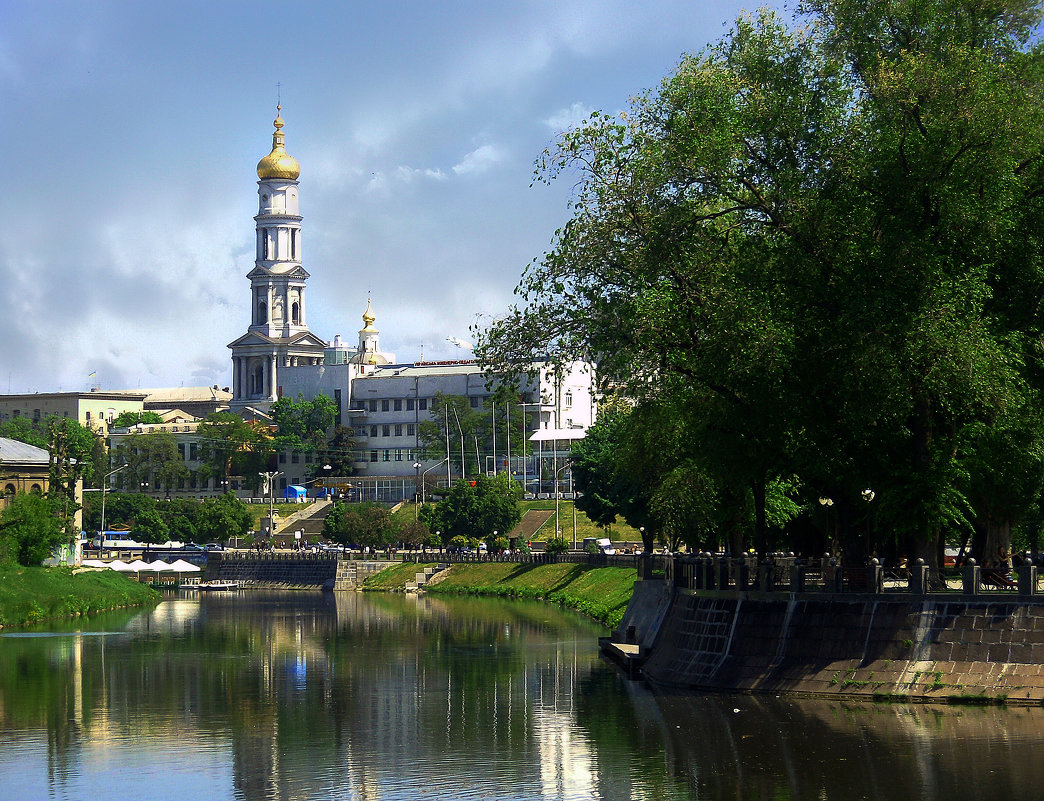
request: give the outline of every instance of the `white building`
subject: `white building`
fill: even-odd
[[[436,393],[466,397],[472,408],[481,409],[491,394],[487,377],[476,361],[424,362],[398,362],[394,354],[381,351],[375,313],[368,299],[356,345],[346,345],[338,335],[328,344],[309,331],[305,317],[305,282],[309,276],[301,264],[301,220],[298,195],[300,164],[285,151],[282,117],[277,115],[271,152],[257,164],[259,211],[255,219],[257,238],[255,266],[248,275],[251,288],[251,320],[245,335],[231,343],[233,367],[232,411],[255,409],[264,412],[280,397],[311,399],[321,393],[332,399],[338,409],[336,423],[354,428],[356,440],[355,474],[367,477],[412,477],[440,463],[424,457],[418,426],[426,419]],[[561,452],[593,422],[596,412],[590,365],[577,364],[557,376],[537,362],[525,386],[519,387],[520,403],[511,411],[527,421],[529,433],[541,428],[546,433],[535,440],[530,452],[544,453],[561,441]],[[475,443],[450,443],[451,462],[455,451],[459,470],[462,449],[469,451],[467,457],[492,471],[517,468],[508,462],[507,442],[474,455],[470,450]],[[548,431],[561,431],[563,436],[546,436]]]

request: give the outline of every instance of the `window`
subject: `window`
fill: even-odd
[[[281,465],[286,463],[286,453],[284,452],[280,452],[278,456],[278,461]]]
[[[184,443],[179,443],[177,447],[178,447],[179,456],[183,461],[186,457],[186,447]]]
[[[309,451],[305,453],[305,463],[310,465],[313,461],[313,456],[314,454],[310,451]]]
[[[300,461],[300,455],[298,451],[293,451],[291,455],[291,464],[298,464]]]
[[[571,407],[573,403],[573,396],[571,391],[567,391],[564,396],[563,403],[566,408]]]
[[[409,397],[406,401],[406,411],[413,411],[415,407],[415,400]]]
[[[378,451],[374,449],[370,451],[370,462],[374,463],[378,461]]]
[[[396,449],[394,453],[394,461],[403,461],[403,449]]]
[[[402,424],[396,424],[394,428],[396,432],[394,432],[396,437],[401,437],[402,435],[402,431],[403,427]]]
[[[369,400],[369,411],[374,412],[378,411],[379,406],[377,400]]]
[[[194,443],[190,443],[189,450],[189,459],[192,461],[197,461],[199,457],[198,450],[198,443],[192,442]]]
[[[386,399],[381,401],[381,411],[385,412],[389,411],[390,407],[389,400]]]
[[[423,411],[428,409],[428,398],[419,398],[418,401],[418,408]]]
[[[91,420],[91,412],[86,410],[85,415],[85,421],[89,424]],[[37,408],[34,412],[34,419],[39,421],[39,411]]]
[[[41,416],[40,409],[36,408],[38,409],[34,409],[33,416],[33,420],[39,421]],[[87,419],[90,420],[90,412],[87,412]]]
[[[407,436],[415,436],[416,432],[416,427],[414,423],[407,423],[406,426],[406,432]]]
[[[471,408],[479,408],[481,404],[481,398],[474,396],[469,397],[469,401]]]
[[[382,436],[387,437],[391,436],[390,435],[390,425],[384,425],[382,428]]]
[[[378,436],[378,426],[373,424],[370,428],[370,432],[369,436],[374,438]]]
[[[387,462],[391,461],[391,451],[386,449],[382,451],[383,455],[383,462]]]
[[[400,399],[395,399],[394,402],[394,411],[402,411],[402,400]]]

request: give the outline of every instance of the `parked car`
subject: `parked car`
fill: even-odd
[[[204,546],[204,550],[209,551],[223,551],[225,547],[221,544],[217,543],[208,543]]]

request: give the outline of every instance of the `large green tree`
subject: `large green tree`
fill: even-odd
[[[246,421],[237,415],[227,412],[217,412],[209,415],[197,428],[196,432],[200,439],[200,455],[203,466],[200,472],[204,479],[214,476],[224,479],[234,475],[242,477],[250,487],[256,489],[260,483],[259,473],[266,469],[274,452],[271,433],[261,424]]]
[[[654,394],[692,412],[687,449],[702,456],[711,476],[748,489],[754,508],[754,544],[768,547],[770,488],[781,483],[833,498],[847,558],[857,561],[892,537],[910,554],[937,561],[944,530],[988,518],[996,551],[1021,508],[968,478],[989,471],[997,488],[1014,467],[999,455],[1021,443],[1032,462],[1038,453],[1042,263],[1039,238],[1044,196],[1042,48],[1030,39],[1040,19],[1040,3],[1015,0],[810,0],[795,27],[768,12],[742,17],[720,43],[683,60],[657,91],[642,95],[619,117],[596,113],[564,136],[539,164],[539,177],[579,176],[571,218],[519,285],[523,302],[481,336],[478,352],[493,367],[523,367],[534,351],[598,362],[601,379],[640,400]],[[987,454],[990,441],[998,458],[972,464],[966,453]],[[864,504],[861,490],[873,487],[875,501]]]
[[[436,504],[422,508],[422,519],[430,531],[440,531],[444,541],[456,535],[477,539],[490,538],[495,530],[505,536],[522,518],[522,511],[519,502],[522,492],[520,485],[503,472],[494,476],[479,475],[469,480],[458,480],[444,498]]]
[[[52,553],[56,546],[67,540],[63,527],[62,510],[61,504],[54,499],[34,493],[13,495],[0,513],[0,562],[15,562],[24,566],[38,565]]]

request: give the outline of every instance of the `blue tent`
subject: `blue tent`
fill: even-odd
[[[306,497],[306,488],[299,485],[290,485],[284,490],[283,497],[285,500],[300,501]]]

